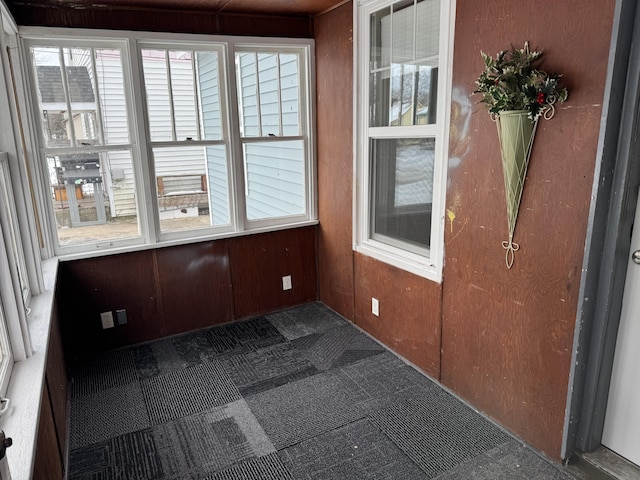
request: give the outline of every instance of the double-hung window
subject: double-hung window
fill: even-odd
[[[439,282],[442,265],[442,249],[447,118],[446,98],[449,90],[449,30],[451,6],[447,0],[401,0],[397,1],[364,1],[357,8],[359,46],[357,53],[358,74],[356,79],[358,96],[356,178],[358,188],[356,226],[356,250]]]
[[[48,179],[47,206],[56,254],[75,253],[141,244],[153,245],[203,239],[305,224],[316,220],[314,177],[313,102],[313,41],[303,40],[191,36],[185,35],[129,33],[120,39],[115,32],[95,32],[87,39],[61,30],[59,38],[48,30],[46,39],[37,28],[26,30],[24,43],[32,66],[31,79],[36,118],[40,133],[39,145],[44,179]]]
[[[32,67],[32,89],[40,133],[39,144],[44,178],[48,179],[48,207],[53,231],[57,232],[55,248],[61,254],[79,245],[92,245],[93,249],[108,247],[117,242],[121,244],[139,242],[142,234],[139,221],[139,202],[137,198],[139,169],[134,161],[137,157],[132,135],[133,122],[127,67],[127,45],[123,42],[61,39],[57,41],[43,39],[30,41],[27,45]]]

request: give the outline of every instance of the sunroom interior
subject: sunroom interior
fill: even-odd
[[[557,463],[600,446],[640,173],[618,152],[633,149],[633,116],[623,105],[638,105],[626,76],[634,67],[635,1],[564,0],[547,9],[526,1],[492,1],[180,0],[2,0],[4,35],[1,150],[6,152],[17,229],[26,253],[22,268],[7,246],[2,283],[18,289],[20,268],[30,287],[30,304],[18,305],[16,291],[0,290],[4,313],[13,312],[32,338],[14,349],[13,371],[5,388],[14,409],[0,419],[7,434],[26,417],[34,417],[30,443],[15,439],[15,461],[63,474],[66,462],[68,361],[93,352],[116,349],[254,317],[317,301],[357,326],[527,444]],[[512,269],[505,266],[503,243],[507,226],[497,126],[473,93],[483,64],[480,52],[492,53],[527,43],[544,53],[544,69],[561,73],[570,96],[550,120],[539,121],[518,220],[518,249]],[[414,43],[436,31],[435,47],[404,52],[400,33],[385,65],[384,41],[403,29]],[[274,193],[267,209],[261,177],[270,174]],[[20,414],[20,400],[35,391],[40,400]],[[13,379],[32,375],[35,389],[28,392]],[[271,92],[279,109],[273,115],[266,99]],[[267,79],[269,65],[278,73]]]

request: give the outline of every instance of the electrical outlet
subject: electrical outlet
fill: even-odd
[[[372,308],[372,314],[376,316],[379,316],[379,300],[373,297],[372,298],[371,304]]]
[[[282,286],[283,290],[291,290],[292,288],[292,282],[291,275],[287,275],[282,277]]]
[[[127,324],[127,316],[126,309],[118,309],[120,310],[116,310],[116,316],[118,325],[123,325]]]
[[[103,329],[113,328],[114,326],[113,312],[109,311],[107,312],[103,312],[100,314],[102,326]]]

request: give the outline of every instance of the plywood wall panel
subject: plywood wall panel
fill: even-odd
[[[235,317],[240,319],[315,300],[317,299],[316,276],[316,226],[282,231],[256,235],[250,235],[234,239],[229,246]],[[282,289],[282,277],[286,275],[291,275],[293,288],[286,291]]]
[[[559,459],[580,279],[603,98],[614,2],[564,0],[547,9],[533,2],[497,0],[489,2],[458,0],[454,57],[452,110],[446,227],[442,338],[442,382],[518,435],[552,457]],[[514,240],[520,244],[512,270],[506,268],[501,242],[507,239],[506,207],[496,127],[476,98],[469,98],[483,65],[479,52],[495,53],[512,45],[521,46],[528,39],[532,48],[545,50],[543,68],[565,74],[563,80],[570,90],[569,101],[559,107],[554,119],[539,123]]]
[[[47,387],[45,385],[42,395],[39,416],[38,432],[36,444],[32,480],[61,480],[65,478],[63,465],[57,441],[55,425]]]
[[[231,282],[229,268],[228,241],[222,240],[165,248],[156,250],[158,293],[160,310],[164,319],[159,336],[167,336],[186,331],[193,330],[231,321],[233,317]]]
[[[65,360],[62,340],[59,323],[59,312],[56,299],[53,305],[46,364],[45,387],[48,391],[50,399],[52,412],[59,449],[59,454],[64,463],[66,456],[65,443],[66,445],[68,419],[67,416],[67,386],[68,382],[67,367]]]
[[[316,226],[218,240],[66,262],[61,263],[58,298],[64,343],[69,359],[98,351],[139,343],[235,320],[311,301],[317,300],[316,275]],[[119,309],[127,310],[127,324],[105,330],[101,327],[100,312],[115,311]],[[282,291],[283,275],[292,275],[293,290]]]
[[[398,269],[367,256],[355,253],[356,324],[437,380],[440,375],[440,339],[441,285]],[[372,315],[371,300],[373,296],[379,300],[379,316]]]
[[[158,338],[158,333],[162,328],[162,313],[158,306],[158,294],[156,280],[158,275],[154,251],[143,251],[65,262],[60,265],[60,306],[62,329],[66,350],[75,354],[82,354]],[[106,330],[101,329],[100,312],[113,311],[126,308],[128,319],[127,325]]]
[[[350,320],[354,319],[354,282],[352,240],[352,218],[350,205],[353,179],[352,107],[353,95],[352,80],[353,72],[352,3],[348,2],[333,11],[315,18],[314,25],[316,48],[318,193],[319,199],[318,266],[319,297],[322,302]]]

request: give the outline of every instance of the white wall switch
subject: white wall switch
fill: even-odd
[[[379,316],[379,302],[377,298],[372,297],[372,303],[371,301],[372,309],[372,314],[376,316]]]
[[[292,282],[291,275],[287,275],[282,277],[282,286],[283,290],[288,290],[292,289]]]

